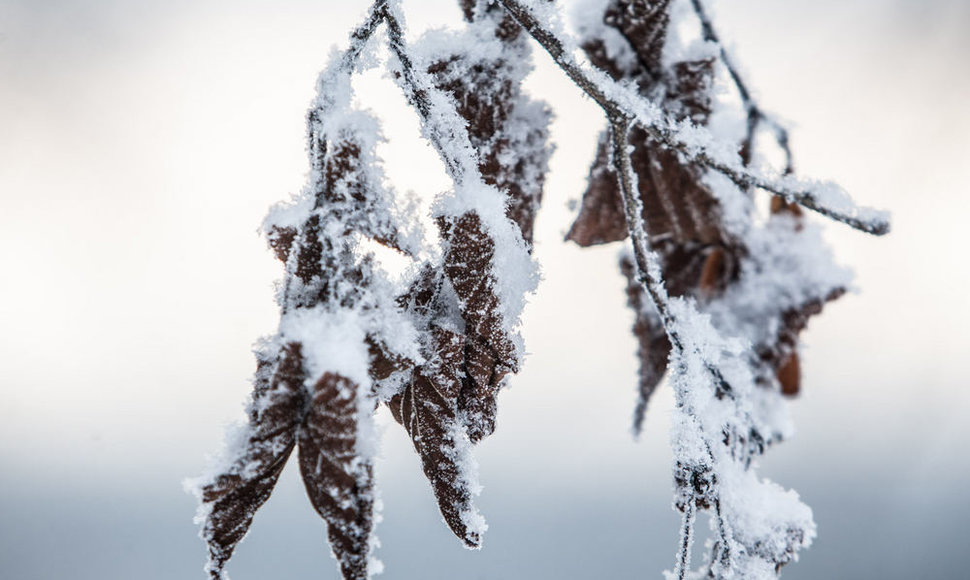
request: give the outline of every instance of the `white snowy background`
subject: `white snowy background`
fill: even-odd
[[[300,188],[304,177],[303,115],[331,45],[342,44],[367,2],[235,0],[0,0],[0,577],[14,579],[203,578],[204,549],[191,520],[196,505],[179,481],[198,472],[221,441],[223,426],[240,416],[254,364],[249,345],[278,322],[271,283],[282,271],[255,233],[268,206]],[[716,20],[764,105],[791,122],[800,175],[839,180],[861,203],[893,210],[894,232],[879,240],[834,224],[827,229],[840,261],[855,268],[859,292],[830,305],[804,336],[804,395],[793,405],[798,436],[769,454],[761,472],[798,492],[814,508],[820,538],[784,578],[964,578],[970,512],[970,382],[966,378],[970,341],[970,176],[970,5],[964,0],[721,0]],[[635,381],[634,347],[613,247],[584,251],[560,241],[571,217],[566,202],[579,196],[603,118],[542,56],[528,87],[558,111],[552,134],[558,145],[535,238],[545,279],[526,310],[524,334],[531,356],[500,400],[499,429],[478,449],[484,490],[480,504],[491,526],[482,552],[465,552],[443,524],[404,431],[383,415],[386,434],[380,476],[385,509],[379,532],[387,579],[657,578],[673,565],[679,517],[670,507],[669,390],[661,389],[639,444],[629,436]],[[234,579],[337,578],[321,522],[312,511],[297,478],[289,468],[229,567]],[[386,170],[401,186],[431,195],[446,186],[440,163],[416,138],[417,121],[391,83],[371,73],[360,81],[366,103],[386,117]],[[458,21],[453,0],[405,1],[412,32]]]

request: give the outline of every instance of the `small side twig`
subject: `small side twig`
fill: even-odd
[[[383,15],[388,27],[389,47],[401,63],[402,85],[406,97],[414,106],[419,114],[428,139],[436,150],[444,163],[450,178],[457,184],[465,183],[469,174],[481,179],[477,164],[472,153],[472,147],[466,131],[451,131],[440,122],[436,113],[431,93],[437,91],[430,82],[422,82],[412,60],[405,41],[403,28],[399,19],[387,6],[386,0],[381,0]],[[457,155],[460,150],[466,155]]]
[[[691,492],[685,504],[682,520],[680,546],[678,550],[676,566],[674,572],[674,576],[679,580],[686,580],[691,568],[691,548],[693,543],[694,531],[694,526],[696,518],[696,503]]]
[[[729,55],[703,5],[703,0],[691,0],[692,6],[700,22],[702,33],[704,39],[717,45],[720,59],[732,80],[737,90],[743,106],[747,114],[747,133],[741,148],[742,161],[746,166],[750,161],[752,156],[755,136],[759,125],[763,123],[770,126],[775,135],[775,139],[785,156],[785,174],[790,174],[794,172],[793,156],[790,145],[789,133],[783,125],[765,113],[753,98],[748,88]]]

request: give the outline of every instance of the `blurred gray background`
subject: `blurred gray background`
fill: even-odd
[[[253,365],[249,345],[277,324],[272,285],[280,270],[256,233],[267,206],[301,187],[304,171],[303,114],[331,46],[342,44],[367,2],[235,0],[0,0],[0,577],[7,579],[203,578],[204,549],[191,520],[196,504],[180,487],[220,445],[224,425],[239,418]],[[838,180],[862,203],[894,211],[894,232],[878,240],[833,224],[826,231],[841,262],[856,268],[858,291],[827,307],[804,336],[804,395],[793,404],[798,436],[766,457],[761,473],[798,492],[814,509],[820,537],[784,578],[967,578],[970,387],[966,375],[970,320],[967,227],[970,156],[970,5],[964,0],[724,0],[716,6],[718,23],[764,106],[790,121],[801,175]],[[565,205],[580,195],[602,118],[543,56],[528,87],[558,110],[553,139],[558,143],[536,239],[545,280],[526,311],[524,333],[531,356],[501,398],[498,432],[480,447],[483,510],[491,526],[482,552],[465,552],[442,523],[403,430],[382,414],[386,432],[380,475],[384,505],[381,554],[389,579],[657,578],[673,565],[679,519],[670,506],[669,391],[664,387],[649,411],[647,430],[638,444],[628,435],[636,368],[614,247],[582,251],[560,241],[572,217]],[[229,567],[234,579],[337,578],[323,529],[289,468]],[[385,115],[387,170],[397,184],[429,196],[446,187],[437,159],[417,138],[417,120],[385,78],[371,71],[360,79],[362,101]],[[407,0],[411,32],[458,21],[451,0]]]

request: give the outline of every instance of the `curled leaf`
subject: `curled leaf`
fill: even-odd
[[[462,408],[471,439],[476,442],[493,431],[495,419],[494,397],[505,374],[518,371],[518,355],[512,338],[502,317],[492,272],[495,252],[494,241],[485,230],[478,215],[470,211],[453,222],[442,221],[443,237],[448,245],[444,262],[444,271],[458,298],[461,316],[464,322],[464,364],[465,387],[461,390]]]

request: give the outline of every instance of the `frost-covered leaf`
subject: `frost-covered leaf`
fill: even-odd
[[[366,580],[369,576],[367,565],[372,542],[374,499],[373,466],[367,457],[361,457],[357,448],[359,410],[358,387],[353,381],[334,373],[326,372],[316,381],[306,416],[298,437],[300,469],[307,493],[315,509],[327,523],[329,541],[346,580]]]
[[[631,161],[638,178],[638,189],[643,209],[643,218],[652,241],[667,240],[670,253],[679,251],[682,245],[705,246],[715,244],[727,245],[729,236],[723,231],[718,200],[702,181],[702,171],[696,167],[683,164],[677,154],[653,142],[641,128],[630,131],[630,142],[633,147]],[[589,186],[584,194],[580,212],[566,238],[584,246],[605,243],[625,239],[627,235],[626,223],[619,186],[608,146],[608,138],[603,134],[590,173]],[[683,94],[677,94],[678,101],[687,97]]]
[[[448,57],[438,61],[429,68],[436,86],[455,99],[457,113],[466,121],[469,139],[478,156],[480,172],[485,183],[496,187],[508,195],[507,214],[518,226],[524,240],[531,246],[535,219],[540,204],[547,165],[551,149],[548,143],[548,126],[552,115],[545,103],[534,101],[522,93],[521,82],[531,70],[530,50],[521,30],[499,6],[482,4],[476,14],[474,2],[464,2],[463,7],[469,26],[459,37],[448,39],[447,48],[461,48]]]
[[[485,231],[477,214],[467,212],[453,223],[443,222],[442,233],[447,245],[444,263],[444,271],[456,294],[462,319],[465,325],[464,350],[466,384],[461,393],[466,413],[466,424],[472,441],[477,441],[494,430],[495,397],[501,380],[508,373],[518,371],[518,360],[515,345],[502,318],[494,279],[490,274],[494,264],[494,242]]]
[[[399,227],[399,213],[384,181],[375,147],[382,137],[375,117],[353,108],[350,80],[353,53],[367,37],[353,37],[353,47],[320,75],[319,92],[307,118],[310,172],[305,189],[290,202],[274,207],[263,225],[271,248],[286,267],[277,297],[281,308],[279,331],[259,354],[248,440],[236,461],[223,469],[201,493],[209,514],[202,529],[210,546],[212,575],[217,578],[235,546],[245,533],[256,510],[266,501],[292,449],[297,446],[301,471],[311,504],[326,522],[330,543],[345,579],[364,580],[377,570],[372,557],[375,498],[372,464],[377,445],[372,416],[377,402],[373,382],[414,365],[420,357],[415,330],[397,305],[395,287],[375,265],[373,257],[361,248],[361,240],[373,240],[412,256],[417,245],[408,228]],[[285,345],[279,355],[272,355],[273,345]]]
[[[229,463],[213,476],[199,483],[201,535],[208,545],[209,561],[206,568],[214,580],[224,578],[224,567],[237,545],[247,533],[255,513],[269,497],[295,444],[297,429],[303,417],[305,397],[303,371],[299,346],[287,345],[279,355],[279,361],[264,363],[257,374],[254,399],[250,407],[250,422],[235,448],[226,449]],[[267,368],[265,364],[272,364],[272,372]]]
[[[646,2],[622,0],[605,2],[602,27],[589,26],[592,35],[583,38],[583,46],[592,61],[606,70],[617,80],[635,80],[643,96],[662,99],[665,108],[679,117],[701,125],[706,122],[711,110],[710,90],[713,74],[713,61],[709,59],[678,62],[665,68],[662,51],[669,22],[667,1]],[[642,216],[652,243],[665,240],[669,251],[682,252],[681,245],[695,246],[726,245],[728,235],[722,230],[718,199],[702,181],[703,170],[681,160],[677,153],[652,140],[644,129],[635,126],[630,132],[631,163],[637,175],[639,197],[643,206]],[[580,212],[566,238],[585,246],[621,240],[627,237],[626,221],[608,138],[604,132],[600,138]],[[611,42],[635,53],[638,57],[623,65],[619,48],[604,49]],[[610,32],[620,34],[621,40],[609,37]]]
[[[663,53],[669,21],[668,9],[671,0],[643,0],[623,1],[611,1],[604,12],[603,19],[605,24],[619,31],[627,40],[637,56],[637,60],[644,73],[659,78],[662,74]]]
[[[470,455],[471,443],[465,434],[457,402],[462,388],[464,341],[460,333],[437,326],[432,332],[433,342],[432,347],[437,356],[432,362],[415,369],[403,391],[392,398],[388,404],[395,419],[406,429],[421,460],[424,472],[430,483],[442,514],[449,528],[470,548],[480,547],[484,525],[473,503],[473,497],[478,493],[473,471],[474,462]]]
[[[447,45],[455,53],[429,67],[436,85],[455,100],[457,113],[467,122],[469,140],[477,154],[479,168],[484,182],[506,193],[508,200],[506,214],[518,227],[523,240],[531,247],[535,218],[540,202],[550,149],[547,143],[550,114],[544,104],[532,101],[521,92],[521,82],[532,67],[527,42],[514,22],[499,6],[464,2],[463,7],[469,26],[460,38],[451,38]],[[469,211],[457,216],[441,216],[439,225],[445,245],[444,271],[456,294],[465,329],[465,377],[460,395],[460,404],[468,435],[474,443],[494,431],[497,392],[504,375],[518,370],[519,353],[510,330],[513,321],[503,320],[496,274],[503,266],[496,262],[495,244],[500,242],[488,229],[477,212]]]
[[[586,190],[582,198],[580,211],[565,238],[583,247],[609,243],[626,239],[628,233],[622,198],[619,193],[619,187],[611,159],[609,134],[604,131],[600,135],[594,161],[590,168]]]
[[[408,293],[399,300],[425,334],[425,363],[412,369],[403,389],[389,401],[395,418],[408,430],[447,524],[468,547],[478,547],[485,527],[471,501],[476,492],[471,445],[490,434],[495,428],[497,393],[507,373],[518,371],[521,348],[516,330],[522,296],[531,284],[513,267],[531,247],[534,223],[539,205],[550,148],[547,143],[550,114],[546,106],[522,95],[521,82],[531,69],[530,50],[517,25],[496,5],[468,1],[461,4],[469,25],[463,31],[430,33],[412,55],[407,54],[403,38],[395,40],[402,69],[397,77],[424,118],[424,130],[450,169],[457,189],[436,216],[443,248],[441,263],[426,264]],[[426,71],[409,69],[413,62],[426,62]],[[534,276],[532,264],[526,264],[526,276]],[[479,178],[485,187],[468,186]],[[499,255],[512,258],[502,263]]]

